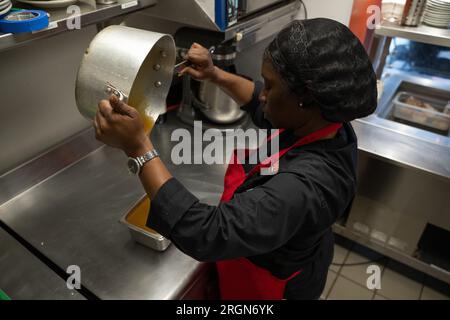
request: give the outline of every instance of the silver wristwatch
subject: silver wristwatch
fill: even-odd
[[[159,156],[158,152],[154,149],[141,156],[139,156],[135,158],[129,158],[127,163],[130,174],[137,175],[139,174],[144,164]]]

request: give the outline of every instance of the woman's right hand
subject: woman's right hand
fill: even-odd
[[[180,72],[180,76],[185,74],[189,75],[196,80],[207,80],[214,81],[217,76],[217,68],[215,67],[209,50],[200,45],[196,43],[193,43],[187,54],[186,58],[192,63],[191,65],[186,67]]]

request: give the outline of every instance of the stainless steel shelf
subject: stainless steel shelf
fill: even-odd
[[[437,28],[425,25],[421,25],[417,27],[409,27],[386,23],[382,23],[382,24],[376,27],[375,34],[379,36],[390,37],[399,37],[407,39],[418,42],[449,47],[450,47],[450,29],[445,29]]]
[[[43,10],[50,14],[50,22],[48,28],[34,32],[17,34],[6,33],[0,33],[0,52],[31,41],[48,37],[67,31],[73,30],[74,13],[71,11],[68,12],[67,7],[51,9],[42,9],[16,2],[14,6],[20,8],[31,8]],[[80,27],[101,22],[124,14],[133,12],[148,7],[157,3],[157,0],[118,0],[118,2],[110,5],[104,5],[96,4],[94,0],[81,0],[75,4],[80,8]]]

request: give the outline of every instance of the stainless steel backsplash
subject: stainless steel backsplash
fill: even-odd
[[[91,26],[77,31],[64,33],[50,38],[34,41],[23,46],[0,52],[0,93],[2,100],[0,107],[0,175],[14,168],[71,136],[90,126],[90,122],[81,117],[76,107],[74,94],[76,75],[83,52],[97,32],[96,26]]]

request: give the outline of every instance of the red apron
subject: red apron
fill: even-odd
[[[239,259],[228,260],[217,262],[217,268],[219,276],[220,293],[223,300],[283,300],[286,283],[299,274],[301,270],[296,272],[286,279],[279,279],[274,276],[267,270],[257,266],[245,258],[237,258]],[[250,177],[254,175],[263,168],[276,167],[280,158],[286,154],[291,149],[317,141],[338,131],[342,126],[342,124],[332,124],[297,140],[291,147],[280,150],[278,154],[273,155],[255,166],[247,175],[237,156],[237,150],[234,150],[231,161],[227,169],[224,181],[224,190],[221,198],[221,202],[226,202],[231,200],[236,190]],[[268,138],[269,141],[280,134],[284,129],[280,129],[273,135]]]

